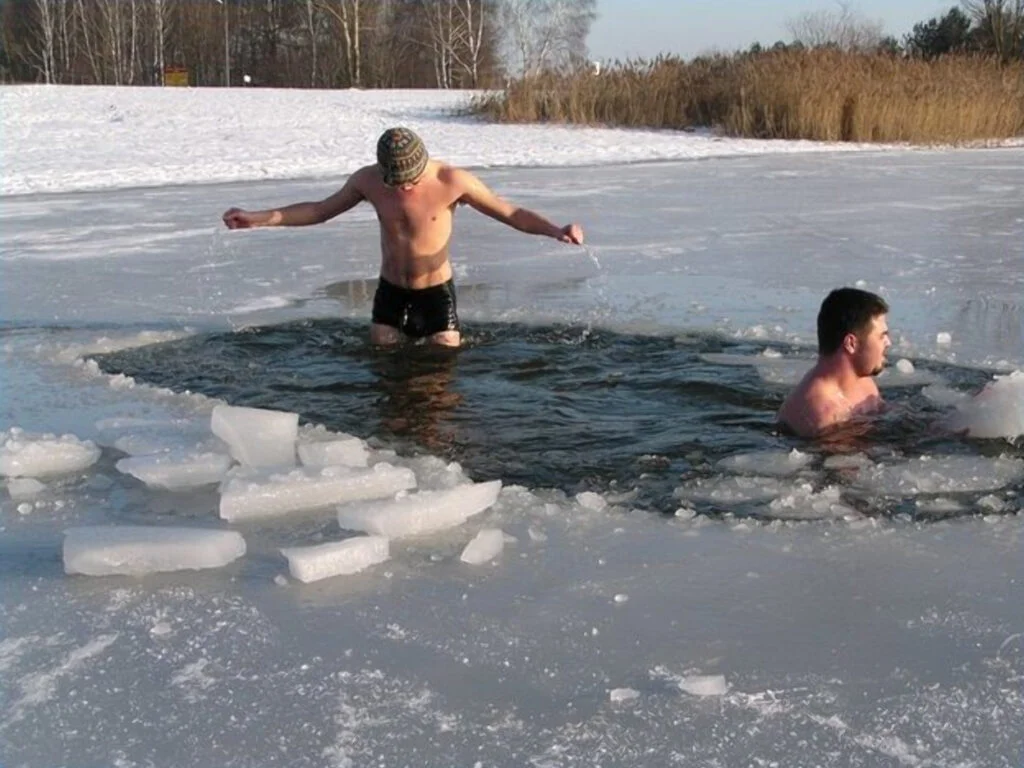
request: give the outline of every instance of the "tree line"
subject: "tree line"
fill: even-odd
[[[78,84],[161,85],[170,70],[186,71],[190,86],[250,84],[283,87],[338,88],[487,88],[502,84],[507,76],[570,68],[585,60],[587,34],[596,15],[596,0],[0,0],[0,78],[4,81]]]
[[[806,12],[788,20],[786,26],[792,37],[792,44],[776,43],[776,48],[798,47],[813,48],[830,47],[849,52],[881,52],[923,59],[933,59],[947,55],[970,54],[992,55],[1004,62],[1024,59],[1024,0],[965,0],[958,6],[952,6],[946,13],[915,24],[909,33],[900,38],[885,34],[883,22],[864,17],[845,2],[838,3],[835,8]],[[754,45],[754,53],[764,50],[760,45]]]

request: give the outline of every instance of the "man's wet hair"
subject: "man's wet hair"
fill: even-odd
[[[874,318],[888,313],[889,307],[885,300],[876,294],[856,288],[843,287],[830,292],[821,305],[817,319],[817,328],[819,355],[829,355],[838,350],[847,334],[852,333],[858,336],[869,329],[871,322]]]

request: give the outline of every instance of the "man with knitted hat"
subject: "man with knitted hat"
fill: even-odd
[[[459,346],[461,338],[449,252],[455,207],[463,203],[517,230],[582,245],[583,231],[576,223],[558,227],[539,214],[499,198],[472,173],[429,158],[424,142],[409,128],[399,127],[386,130],[377,142],[377,163],[357,170],[338,192],[320,201],[295,203],[278,209],[251,212],[231,207],[222,218],[230,229],[270,226],[302,226],[326,222],[366,200],[375,208],[380,225],[382,258],[380,276],[372,310],[371,343],[385,345],[397,343],[407,338],[422,339],[444,346]]]

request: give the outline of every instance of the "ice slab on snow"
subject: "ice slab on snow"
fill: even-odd
[[[81,440],[73,435],[67,434],[59,437],[53,434],[29,435],[18,427],[0,432],[0,475],[8,477],[46,477],[77,472],[89,467],[97,461],[102,451],[90,440]]]
[[[281,552],[288,560],[290,573],[295,579],[307,583],[334,576],[357,573],[372,565],[385,561],[389,556],[389,541],[386,537],[376,536],[361,536],[341,541],[312,546],[283,548]]]
[[[785,477],[794,474],[808,465],[813,459],[812,455],[794,449],[788,452],[767,450],[733,455],[720,460],[716,465],[718,469],[736,473]]]
[[[505,536],[502,530],[495,528],[484,528],[465,546],[460,556],[460,561],[474,565],[483,564],[492,560],[500,554],[504,547]]]
[[[15,501],[20,501],[36,497],[46,489],[46,485],[32,478],[12,478],[7,481],[7,487],[10,498]]]
[[[957,411],[947,420],[948,427],[956,432],[966,430],[971,437],[982,438],[1013,438],[1024,434],[1024,371],[1016,371],[1006,376],[998,376],[973,398],[959,405]]]
[[[132,475],[150,487],[172,490],[185,490],[220,483],[233,463],[232,458],[224,454],[172,452],[133,457],[119,460],[115,466],[120,472]]]
[[[361,531],[396,538],[428,533],[460,525],[468,518],[481,512],[494,504],[501,488],[501,480],[459,486],[446,490],[422,491],[392,500],[340,507],[338,511],[339,525],[345,530]]]
[[[341,439],[303,443],[298,444],[298,453],[301,463],[308,467],[323,467],[335,465],[358,467],[367,467],[369,458],[369,452],[364,442],[355,436]]]
[[[962,492],[996,490],[1024,478],[1024,460],[1004,457],[991,458],[980,456],[926,456],[891,464],[880,464],[860,470],[853,487],[862,492],[895,497]]]
[[[100,575],[140,575],[153,572],[207,569],[221,567],[242,556],[247,549],[241,534],[231,531],[176,527],[118,526],[90,526],[70,528],[65,531],[63,554],[65,572],[69,574]]]
[[[679,688],[689,694],[702,697],[711,696],[723,696],[728,690],[725,677],[721,675],[693,675],[682,678],[678,683]]]
[[[230,521],[260,519],[303,510],[310,510],[347,502],[384,498],[415,487],[416,479],[412,470],[383,463],[368,469],[346,467],[298,468],[288,472],[275,472],[271,470],[247,469],[228,477],[222,487],[219,516]]]
[[[241,464],[255,467],[294,466],[298,426],[298,414],[286,412],[252,408],[219,405],[214,408],[211,417],[211,428],[214,434],[226,442],[233,457]]]

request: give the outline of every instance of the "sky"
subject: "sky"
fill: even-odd
[[[591,57],[597,61],[630,58],[651,58],[661,53],[673,53],[689,58],[701,53],[716,50],[727,52],[746,47],[756,41],[766,45],[791,38],[786,27],[787,20],[812,11],[838,9],[838,4],[821,0],[686,0],[597,0],[598,17],[593,26],[588,41]],[[882,20],[887,34],[900,38],[910,31],[914,24],[944,13],[957,3],[953,0],[862,0],[850,4],[851,9],[871,20]]]

